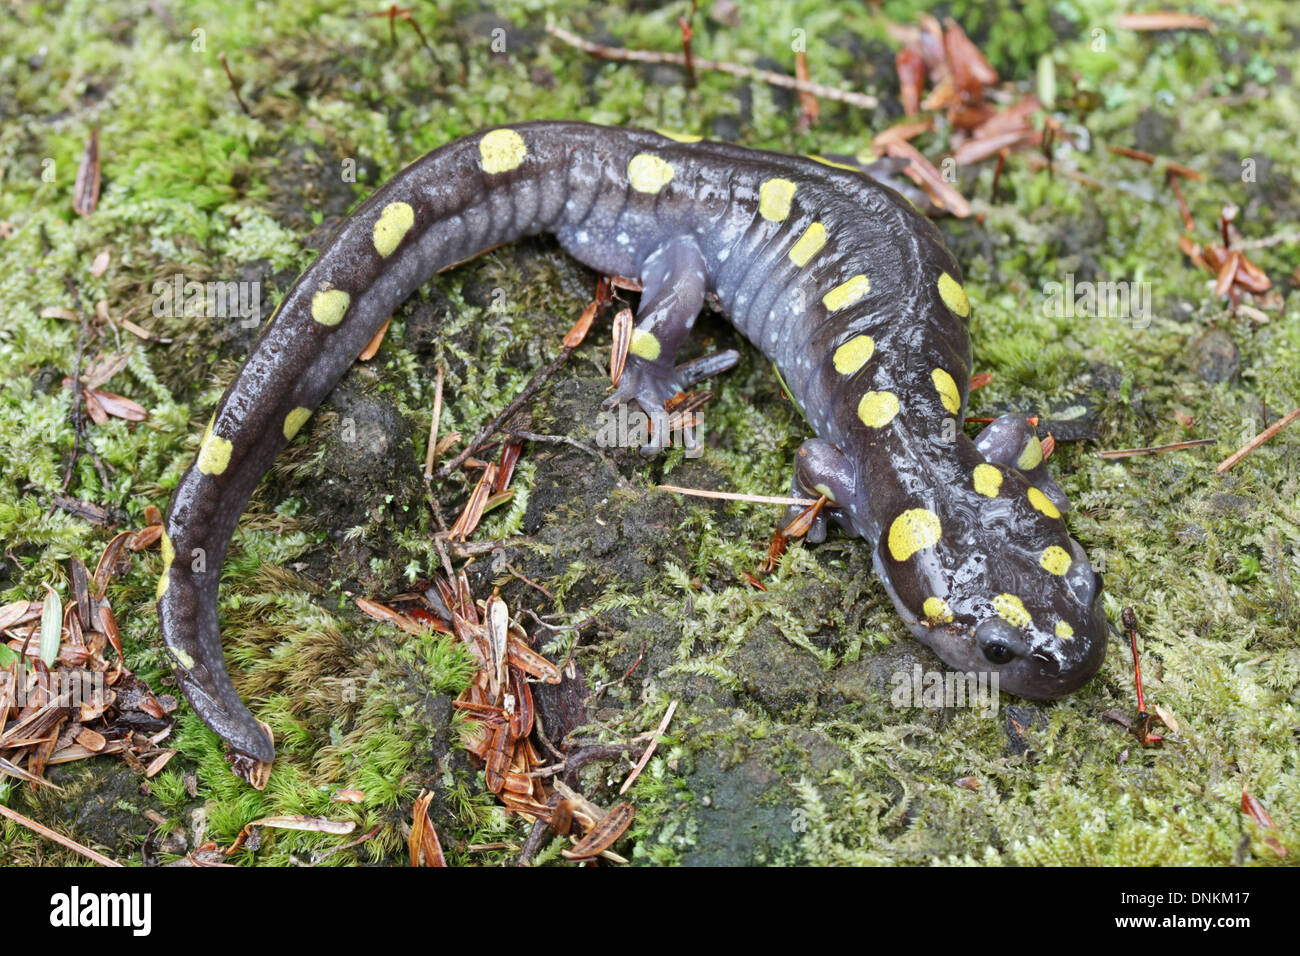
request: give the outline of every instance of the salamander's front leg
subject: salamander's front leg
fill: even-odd
[[[1069,511],[1070,501],[1052,478],[1045,465],[1042,447],[1031,425],[1022,416],[1007,414],[996,419],[977,435],[974,444],[989,462],[1017,469],[1052,501],[1061,512]]]
[[[853,468],[848,459],[830,443],[820,438],[813,438],[804,442],[797,451],[792,486],[792,495],[826,496],[829,504],[816,515],[805,539],[812,543],[822,543],[826,537],[829,517],[847,528],[847,518],[842,506],[855,499],[856,481]],[[782,529],[786,527],[805,509],[792,505],[787,510],[781,524]]]
[[[733,351],[704,357],[675,369],[674,357],[689,333],[702,306],[707,286],[704,257],[693,238],[683,237],[664,244],[647,258],[641,276],[643,288],[638,324],[633,334],[627,364],[617,389],[603,404],[606,409],[635,400],[649,418],[651,429],[649,441],[640,451],[645,455],[653,455],[662,450],[668,439],[668,415],[664,404],[695,381],[733,367],[738,357]]]

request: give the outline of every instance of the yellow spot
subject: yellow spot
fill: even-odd
[[[884,427],[893,419],[900,409],[900,404],[897,398],[893,393],[887,391],[879,392],[873,391],[865,394],[858,405],[858,415],[860,420],[869,427],[878,428]]]
[[[953,614],[947,602],[936,596],[932,596],[924,601],[922,609],[925,617],[932,621],[941,621],[947,623],[953,621]]]
[[[759,212],[764,219],[774,222],[784,221],[789,214],[793,197],[796,190],[796,184],[789,180],[775,178],[764,181],[760,188],[760,197]]]
[[[951,375],[942,369],[936,368],[932,371],[932,380],[944,407],[948,412],[955,414],[959,413],[961,400],[959,390]]]
[[[823,483],[816,483],[814,486],[814,490],[827,498],[829,502],[833,504],[835,500],[834,496],[828,486]]]
[[[820,155],[808,155],[808,158],[827,166],[854,172],[862,172],[857,167],[835,161]]]
[[[347,292],[337,289],[315,291],[312,299],[311,312],[313,319],[320,324],[327,326],[336,326],[343,318],[350,303],[350,296]]]
[[[387,204],[373,227],[373,240],[375,248],[382,257],[387,257],[393,253],[414,224],[414,211],[409,204],[400,201]]]
[[[994,598],[993,605],[997,613],[1006,621],[1016,627],[1028,627],[1032,622],[1032,618],[1019,597],[1009,593],[1003,593]]]
[[[1058,546],[1050,546],[1041,553],[1039,563],[1044,569],[1055,575],[1062,576],[1066,574],[1072,562],[1068,553],[1062,548]]]
[[[638,191],[651,194],[658,193],[674,176],[673,167],[662,158],[646,153],[634,156],[628,167],[628,176],[632,187]]]
[[[304,407],[295,407],[286,417],[283,426],[283,432],[286,439],[291,440],[310,417],[311,413],[311,409]]]
[[[1027,496],[1032,506],[1050,518],[1060,518],[1060,512],[1047,496],[1039,489],[1031,486],[1027,492]]]
[[[1043,455],[1041,443],[1035,435],[1026,445],[1021,455],[1017,461],[1017,467],[1023,471],[1031,470],[1043,462]]]
[[[870,290],[870,280],[864,275],[856,275],[834,288],[823,297],[822,302],[826,309],[833,312],[854,304],[863,298]]]
[[[813,222],[790,250],[789,257],[797,266],[802,267],[817,253],[823,248],[827,240],[827,234],[825,228],[821,222]]]
[[[950,310],[961,317],[967,317],[969,313],[969,301],[963,286],[945,272],[938,278],[938,290],[943,301]]]
[[[488,174],[497,174],[507,172],[516,168],[522,163],[527,154],[527,147],[521,135],[510,129],[499,129],[486,133],[480,141],[481,168]]]
[[[680,143],[694,143],[702,140],[701,136],[692,134],[688,134],[670,130],[663,129],[659,129],[655,131],[665,137]]]
[[[871,357],[874,352],[874,340],[869,336],[864,334],[853,337],[837,348],[833,356],[833,363],[836,371],[843,375],[850,375],[862,368]]]
[[[187,670],[192,670],[195,665],[193,658],[184,651],[178,648],[168,648],[170,652],[183,667]]]
[[[232,442],[215,434],[210,434],[202,444],[198,454],[197,465],[201,473],[213,476],[221,475],[226,469],[229,463],[232,449]]]
[[[168,588],[169,582],[169,573],[175,557],[174,545],[165,531],[161,538],[161,551],[163,562],[163,567],[158,582],[156,593],[156,600],[161,600]]]
[[[661,345],[658,339],[651,333],[642,329],[638,329],[633,332],[629,347],[629,353],[649,361],[655,361],[661,356]]]
[[[975,490],[980,494],[993,498],[997,496],[1003,479],[1002,473],[992,465],[983,463],[975,466],[973,473],[973,482]]]
[[[889,550],[896,561],[905,561],[918,551],[934,546],[939,541],[941,534],[941,520],[932,512],[926,509],[919,508],[905,511],[896,518],[891,525],[888,538]]]
[[[1071,625],[1063,621],[1059,621],[1056,625],[1055,630],[1055,634],[1057,638],[1063,641],[1068,641],[1072,639],[1074,635],[1074,631]]]

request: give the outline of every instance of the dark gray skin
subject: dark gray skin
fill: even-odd
[[[436,150],[404,169],[354,212],[290,291],[219,404],[197,459],[176,488],[166,523],[166,549],[175,549],[158,587],[162,631],[182,688],[196,711],[243,759],[273,760],[273,745],[234,691],[225,666],[216,617],[220,565],[247,498],[289,439],[401,302],[438,270],[525,235],[551,232],[573,257],[604,274],[638,277],[644,286],[633,353],[613,401],[636,401],[656,424],[648,451],[663,442],[663,403],[700,375],[729,366],[726,354],[679,370],[672,362],[707,296],[775,365],[818,436],[801,449],[795,476],[799,487],[828,494],[836,521],[873,544],[875,569],[911,631],[955,669],[998,671],[1002,689],[1037,699],[1067,694],[1095,675],[1105,652],[1107,627],[1097,577],[1059,515],[1066,501],[1031,452],[1037,442],[1022,421],[998,420],[973,443],[962,431],[970,369],[966,300],[957,266],[931,223],[901,196],[856,170],[718,143],[684,142],[660,134],[566,122],[535,122],[474,134]],[[825,536],[824,518],[810,537]]]

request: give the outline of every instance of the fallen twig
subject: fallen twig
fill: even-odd
[[[501,425],[511,417],[531,399],[541,387],[567,360],[575,349],[565,346],[551,362],[533,377],[521,392],[451,461],[442,467],[437,474],[438,480],[443,480],[453,473],[493,435],[500,429]]]
[[[737,64],[692,58],[695,70],[723,72],[743,79],[753,79],[866,109],[874,109],[879,101],[870,95],[846,91],[818,83],[805,81],[787,75]],[[686,69],[687,61],[683,54],[628,49],[597,44],[559,27],[549,26],[545,29],[553,36],[593,56],[608,60],[678,65]]]
[[[657,748],[660,737],[664,734],[675,713],[679,702],[673,699],[667,710],[649,745],[638,761],[629,775],[620,788],[619,795],[624,795],[647,764]]]
[[[817,503],[816,499],[797,498],[793,497],[756,495],[687,488],[673,485],[662,484],[656,486],[659,490],[692,496],[715,499],[740,501],[761,504],[784,505],[793,505],[803,507],[809,507]]]
[[[71,839],[60,834],[1,804],[0,805],[0,814],[41,835],[98,863],[103,866],[121,868],[122,864],[84,846]]]
[[[1106,459],[1115,459],[1136,456],[1157,454],[1165,452],[1215,444],[1216,439],[1200,439],[1198,440],[1189,440],[1156,446],[1108,450],[1098,452],[1098,457]]]
[[[1300,417],[1300,408],[1297,408],[1255,436],[1238,450],[1218,464],[1215,469],[1216,474],[1224,474],[1261,445],[1268,441],[1284,428]]]

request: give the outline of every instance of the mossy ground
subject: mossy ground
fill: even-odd
[[[1053,58],[1065,122],[1087,126],[1087,147],[1062,159],[1102,183],[1099,190],[1012,157],[991,202],[992,163],[958,171],[983,220],[942,224],[967,276],[977,368],[995,376],[973,399],[971,415],[1086,408],[1091,440],[1063,445],[1052,466],[1075,505],[1070,526],[1106,572],[1108,614],[1137,609],[1148,694],[1181,724],[1163,747],[1144,751],[1102,712],[1133,707],[1128,651],[1115,640],[1101,676],[1067,700],[983,716],[972,710],[897,709],[889,703],[892,673],[938,662],[905,634],[857,541],[793,547],[761,593],[749,585],[777,515],[759,507],[680,501],[652,490],[656,481],[783,494],[793,451],[808,432],[752,349],[706,408],[710,447],[700,460],[610,454],[604,463],[561,443],[528,450],[513,505],[488,517],[479,538],[527,535],[532,541],[473,565],[480,594],[499,583],[509,605],[592,625],[560,634],[549,650],[574,656],[593,688],[586,739],[652,730],[671,699],[681,701],[668,739],[629,794],[639,813],[623,851],[641,862],[1281,863],[1238,807],[1245,786],[1269,809],[1295,861],[1300,601],[1300,429],[1284,432],[1223,478],[1212,467],[1264,423],[1300,403],[1300,314],[1294,240],[1252,252],[1284,299],[1263,324],[1231,315],[1177,248],[1181,219],[1158,172],[1105,151],[1106,144],[1141,147],[1195,167],[1208,179],[1182,184],[1205,242],[1224,202],[1238,203],[1248,239],[1300,229],[1300,191],[1293,177],[1300,25],[1286,0],[1191,5],[1214,20],[1217,32],[1139,35],[1114,28],[1115,1],[826,3],[744,3],[737,26],[698,17],[696,51],[711,58],[792,68],[791,31],[802,31],[816,80],[879,95],[874,113],[823,102],[821,122],[799,135],[791,93],[710,73],[688,90],[678,69],[600,63],[545,37],[545,19],[629,48],[675,49],[684,3],[583,8],[541,0],[482,5],[454,0],[415,9],[433,54],[401,23],[393,48],[386,23],[353,4],[97,3],[7,6],[0,18],[0,218],[15,228],[0,244],[0,539],[0,602],[39,596],[42,581],[63,585],[67,557],[93,558],[111,533],[51,507],[74,446],[62,376],[72,373],[79,325],[38,314],[73,303],[64,281],[171,342],[135,343],[128,367],[106,386],[149,407],[149,421],[92,428],[69,489],[138,527],[145,505],[164,507],[211,408],[256,335],[228,319],[154,318],[152,282],[172,277],[260,280],[272,307],[348,207],[418,154],[486,124],[552,116],[677,129],[790,152],[855,153],[899,115],[886,20],[911,21],[920,8],[957,15],[1004,76],[1032,89],[1042,55]],[[229,843],[246,822],[269,813],[330,814],[380,834],[329,862],[402,861],[411,801],[423,786],[439,792],[430,810],[453,863],[500,863],[513,851],[468,852],[469,844],[522,841],[527,827],[502,813],[459,748],[449,702],[470,671],[458,647],[403,637],[357,613],[351,595],[389,596],[437,567],[419,475],[438,362],[448,371],[443,430],[474,431],[549,358],[590,292],[593,278],[543,239],[501,250],[434,280],[401,309],[377,358],[351,372],[255,495],[223,572],[223,623],[238,686],[277,733],[281,757],[263,794],[230,775],[217,740],[183,707],[175,761],[148,786],[108,759],[57,770],[65,794],[0,784],[0,798],[67,834],[137,860],[152,808],[186,831]],[[608,334],[600,329],[533,406],[531,428],[590,440]],[[171,686],[152,603],[158,557],[146,556],[111,589],[131,667],[160,690]],[[1042,287],[1067,277],[1151,282],[1151,322],[1045,317]],[[93,217],[71,214],[72,181],[87,134],[99,127],[104,191]],[[238,862],[280,865],[337,845],[339,838],[278,831]],[[10,863],[73,858],[6,822],[0,859]],[[1097,450],[1212,437],[1213,447],[1107,462]],[[622,770],[590,768],[582,783],[607,806]],[[739,344],[729,325],[706,316],[694,346]],[[215,54],[226,51],[254,116],[239,111]],[[86,349],[107,352],[132,338],[102,329]],[[341,786],[366,791],[365,804],[330,803]],[[107,246],[112,264],[96,279],[90,261]],[[459,505],[463,487],[441,487],[444,506]],[[1095,93],[1096,108],[1079,113],[1075,92]],[[943,128],[919,145],[942,156]],[[516,572],[556,594],[552,604]]]

